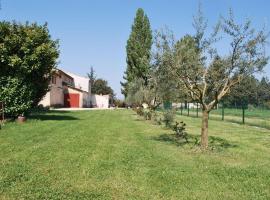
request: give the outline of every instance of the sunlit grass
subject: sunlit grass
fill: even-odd
[[[210,121],[210,130],[209,135],[216,141],[224,142],[229,145],[221,146],[217,143],[217,149],[203,153],[199,151],[193,144],[182,144],[171,140],[171,131],[148,121],[143,120],[130,110],[112,110],[108,111],[52,112],[34,118],[22,125],[14,123],[7,124],[0,132],[0,199],[270,199],[270,186],[270,130],[234,124],[228,122]],[[195,137],[199,136],[201,119],[182,116],[178,116],[177,120],[184,120],[187,124],[188,133]]]

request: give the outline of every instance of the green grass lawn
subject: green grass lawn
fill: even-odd
[[[24,124],[9,123],[0,132],[0,199],[123,199],[270,199],[270,130],[234,124],[227,122],[209,121],[211,141],[215,143],[214,150],[202,153],[193,145],[174,141],[171,136],[172,132],[151,122],[142,120],[132,110],[110,110],[106,111],[52,112],[36,117]],[[200,119],[182,116],[178,116],[180,120],[184,120],[187,124],[188,133],[194,136],[198,135],[200,131]]]

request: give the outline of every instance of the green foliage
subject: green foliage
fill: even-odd
[[[246,106],[247,104],[258,105],[258,100],[259,102],[258,96],[259,88],[260,88],[258,80],[253,76],[247,76],[243,78],[243,79],[239,84],[232,88],[232,89],[228,95],[224,98],[224,102],[225,106],[230,107],[236,107],[234,106],[240,107],[244,105]]]
[[[6,78],[2,77],[0,79],[0,99],[4,100],[5,106],[5,110],[4,110],[7,116],[18,116],[19,114],[23,114],[32,107],[32,92],[27,85],[20,80],[15,78],[9,78],[11,77]]]
[[[149,108],[143,108],[143,114],[145,119],[147,120],[151,120],[152,118],[152,110]]]
[[[119,99],[115,99],[114,102],[115,106],[121,108],[125,108],[126,106],[126,105],[125,101]]]
[[[241,107],[242,105],[246,106],[248,103],[249,107],[251,105],[255,107],[265,107],[265,106],[270,99],[270,83],[267,78],[263,77],[260,81],[253,76],[247,76],[243,78],[243,79],[239,84],[232,88],[232,89],[228,95],[224,98],[224,103],[226,107]]]
[[[258,101],[258,105],[268,106],[269,109],[270,107],[270,81],[267,79],[269,78],[263,77],[259,83],[257,89],[257,95]]]
[[[157,125],[161,125],[162,123],[162,119],[159,115],[158,112],[154,111],[152,111],[152,119]]]
[[[113,89],[109,86],[108,87],[108,82],[105,80],[100,78],[95,80],[91,90],[92,94],[96,94],[109,95],[107,94],[111,95],[114,95],[114,93]]]
[[[128,88],[128,84],[136,78],[141,78],[144,80],[144,84],[147,84],[150,67],[151,50],[152,42],[152,33],[149,20],[147,16],[144,12],[140,7],[137,11],[136,16],[133,23],[131,33],[127,42],[126,50],[127,56],[127,68],[124,76],[125,82],[121,82],[122,88],[122,93],[127,97]]]
[[[173,122],[174,122],[175,116],[176,118],[176,114],[175,110],[171,109],[172,110],[167,110],[163,111],[163,122],[164,122],[166,127],[171,127]]]
[[[176,137],[185,139],[187,143],[188,141],[188,135],[186,131],[186,125],[182,120],[179,124],[179,122],[175,122],[175,124],[172,128],[172,129],[175,133]]]
[[[270,109],[270,100],[263,102],[262,107],[268,109]]]
[[[144,115],[143,108],[141,107],[136,107],[135,109],[136,113],[140,116],[143,116]]]
[[[127,103],[131,104],[136,105],[142,106],[143,103],[146,103],[149,107],[151,104],[151,103],[155,98],[155,93],[154,88],[153,88],[149,85],[144,85],[144,80],[140,78],[136,78],[128,84],[128,91],[126,99]]]
[[[161,102],[168,101],[174,102],[178,101],[183,93],[183,87],[181,88],[179,84],[175,84],[178,82],[173,77],[170,70],[174,67],[175,63],[175,41],[173,34],[170,30],[166,29],[162,29],[155,32],[154,41],[152,65],[151,81],[155,83],[153,84],[156,88],[156,93],[159,98]]]
[[[264,29],[257,31],[251,26],[251,21],[247,20],[243,23],[239,23],[235,20],[231,9],[227,18],[223,17],[218,21],[210,35],[207,35],[207,23],[199,7],[198,15],[194,17],[193,25],[196,32],[194,36],[187,35],[178,42],[175,47],[175,64],[171,69],[171,74],[178,83],[183,85],[186,89],[184,91],[187,96],[195,102],[200,102],[205,117],[224,98],[235,85],[239,84],[244,77],[253,75],[257,72],[261,72],[266,65],[269,58],[265,54],[265,47],[267,43],[268,35]],[[202,149],[207,149],[208,145],[208,121],[207,117],[202,121],[201,138],[201,145]],[[227,52],[220,53],[217,48],[217,44],[221,40],[223,40],[230,43],[230,47]]]
[[[150,108],[136,107],[132,109],[140,116],[143,116],[145,120],[151,120],[152,118],[153,112]]]
[[[256,31],[251,25],[250,20],[246,20],[243,24],[236,22],[231,9],[227,18],[223,17],[217,23],[210,35],[206,35],[207,22],[203,16],[200,8],[198,14],[194,19],[194,25],[196,32],[195,36],[188,35],[182,38],[176,45],[176,53],[175,60],[176,64],[172,71],[172,75],[178,78],[180,83],[184,84],[186,89],[186,93],[192,100],[200,103],[204,110],[212,110],[218,102],[246,77],[250,77],[255,73],[262,70],[265,65],[267,64],[268,58],[265,54],[264,49],[267,42],[268,34],[263,30]],[[221,40],[226,40],[223,38],[228,38],[230,42],[230,48],[227,53],[219,54],[216,43]]]
[[[50,35],[46,24],[42,26],[37,25],[36,23],[32,24],[27,23],[25,24],[21,24],[14,22],[0,22],[0,68],[1,66],[0,74],[1,82],[6,83],[1,85],[0,95],[2,100],[7,102],[6,114],[11,115],[18,115],[24,113],[30,108],[36,106],[47,92],[50,79],[50,75],[53,69],[55,68],[57,59],[59,54],[58,49],[58,41],[53,41]]]

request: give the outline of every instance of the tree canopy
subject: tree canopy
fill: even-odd
[[[147,16],[144,12],[143,9],[139,8],[136,13],[136,16],[133,23],[131,33],[127,42],[126,48],[127,58],[126,57],[127,66],[124,77],[125,82],[121,82],[122,88],[122,92],[126,97],[127,93],[127,87],[128,83],[132,81],[136,78],[141,78],[144,80],[144,84],[147,84],[150,67],[151,52],[152,40],[152,33],[149,20]]]
[[[114,96],[114,92],[112,88],[109,86],[107,81],[103,79],[99,78],[100,79],[96,79],[93,84],[91,91],[94,94],[110,95]]]
[[[200,9],[197,16],[194,19],[194,27],[197,33],[193,36],[187,35],[178,42],[176,46],[176,59],[175,64],[171,71],[176,80],[184,85],[189,96],[194,102],[200,103],[203,111],[203,117],[201,137],[201,144],[203,148],[207,148],[208,144],[208,114],[218,103],[223,97],[229,93],[231,89],[241,82],[244,78],[262,70],[267,63],[268,59],[265,55],[265,46],[267,38],[267,33],[263,30],[257,31],[251,27],[251,21],[247,20],[242,24],[235,21],[233,14],[231,10],[228,18],[222,17],[215,27],[211,35],[207,36],[206,33],[207,24]],[[221,39],[229,40],[230,48],[227,54],[220,54],[215,44]]]
[[[48,88],[52,70],[56,67],[57,59],[59,55],[58,46],[58,41],[52,40],[47,27],[47,24],[41,26],[35,23],[32,24],[28,23],[23,24],[14,22],[0,22],[0,80],[1,84],[0,91],[0,99],[6,103],[6,114],[15,116],[24,113],[30,108],[37,105],[49,89]]]

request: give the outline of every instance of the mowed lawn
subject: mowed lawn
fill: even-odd
[[[9,123],[0,132],[0,199],[139,199],[270,199],[270,131],[254,127],[244,126],[227,122],[210,121],[210,134],[215,145],[213,150],[203,153],[191,144],[183,144],[170,140],[172,132],[151,122],[142,120],[132,110],[109,110],[105,111],[51,112],[44,115],[38,116],[21,125],[14,123]],[[186,122],[189,134],[198,135],[200,131],[200,119],[190,117],[178,116]]]

